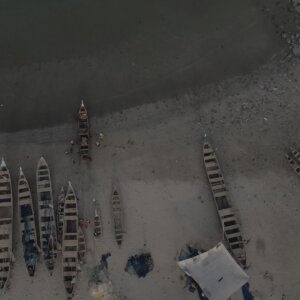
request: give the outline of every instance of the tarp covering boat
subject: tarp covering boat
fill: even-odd
[[[191,258],[184,260],[178,262],[179,267],[189,276],[193,278],[201,288],[206,296],[211,300],[226,300],[245,284],[248,282],[249,277],[236,262],[222,243],[219,243],[218,245],[208,251]]]

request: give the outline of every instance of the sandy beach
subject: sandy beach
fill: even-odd
[[[74,300],[93,299],[89,289],[92,268],[99,264],[102,254],[109,252],[108,269],[115,291],[129,300],[198,299],[197,295],[186,291],[182,272],[175,263],[180,250],[188,242],[207,249],[222,241],[222,232],[203,166],[202,139],[206,132],[217,152],[228,188],[231,203],[239,219],[244,237],[250,240],[246,246],[251,290],[257,300],[296,300],[300,290],[299,273],[300,180],[286,162],[285,153],[291,144],[300,150],[299,129],[299,99],[300,62],[290,55],[292,48],[281,39],[282,32],[295,30],[298,18],[285,1],[212,1],[154,1],[147,3],[130,0],[127,4],[116,1],[68,1],[45,3],[31,1],[17,5],[14,1],[0,3],[0,36],[3,46],[0,53],[0,156],[4,157],[12,175],[14,197],[16,201],[18,172],[21,165],[29,182],[36,206],[36,166],[41,155],[46,158],[51,172],[55,202],[62,187],[71,181],[78,197],[80,218],[93,219],[95,198],[102,213],[104,235],[98,239],[94,238],[91,226],[84,230],[87,244],[87,261],[79,275]],[[48,273],[41,258],[34,278],[30,278],[25,270],[15,200],[14,237],[14,263],[8,291],[1,299],[6,300],[66,299],[62,276],[61,257],[59,252],[53,276]],[[72,154],[66,155],[71,139],[77,140],[77,113],[82,97],[85,101],[90,116],[91,134],[91,161],[80,161],[76,147]],[[118,186],[124,207],[126,233],[121,249],[117,246],[114,236],[110,205],[113,184]],[[155,268],[144,278],[137,278],[124,271],[128,257],[142,251],[151,252]],[[100,133],[104,133],[103,144],[99,148],[94,145]],[[231,300],[242,300],[238,292]]]
[[[88,244],[88,262],[79,276],[79,283],[75,299],[90,299],[87,284],[92,266],[99,263],[100,255],[110,250],[109,271],[115,288],[129,299],[196,299],[197,297],[185,290],[180,271],[176,264],[176,257],[184,243],[194,243],[208,248],[221,240],[221,230],[204,171],[201,148],[201,141],[204,131],[208,133],[217,151],[228,187],[232,205],[236,209],[245,238],[251,239],[246,248],[250,267],[248,272],[253,293],[256,299],[281,299],[282,295],[286,295],[284,299],[295,299],[299,289],[297,278],[299,266],[297,256],[300,242],[297,230],[299,223],[299,179],[289,167],[283,154],[289,145],[299,146],[298,133],[299,116],[297,112],[299,108],[297,76],[300,72],[298,61],[276,67],[270,65],[253,74],[225,81],[221,84],[207,87],[197,94],[187,94],[178,99],[170,99],[130,109],[101,118],[92,118],[91,123],[94,143],[99,132],[105,132],[104,147],[92,146],[92,162],[79,162],[76,151],[69,157],[64,154],[71,138],[76,138],[76,123],[49,128],[1,134],[1,152],[5,157],[13,175],[15,188],[18,168],[21,164],[35,194],[35,166],[41,154],[47,159],[52,173],[54,192],[57,197],[61,185],[71,180],[79,198],[79,215],[84,218],[93,218],[92,198],[96,198],[102,210],[104,227],[104,237],[98,240],[94,239],[90,228],[85,231]],[[25,292],[28,299],[49,299],[54,296],[58,299],[65,299],[60,266],[58,262],[54,276],[50,277],[41,261],[34,279],[27,277],[20,249],[20,238],[16,233],[14,246],[17,259],[12,273],[11,287],[5,299],[23,299]],[[118,250],[113,234],[109,202],[113,183],[118,183],[124,204],[126,231],[123,246]],[[153,271],[144,279],[138,279],[124,272],[127,258],[141,250],[151,251],[155,266]],[[200,105],[199,99],[205,96],[208,101]],[[15,219],[16,232],[18,227]]]

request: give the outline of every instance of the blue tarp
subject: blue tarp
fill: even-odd
[[[250,285],[251,284],[247,283],[242,287],[243,296],[244,300],[253,300],[254,298],[249,289],[250,289]]]

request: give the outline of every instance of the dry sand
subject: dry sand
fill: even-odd
[[[208,133],[220,159],[229,190],[232,205],[237,211],[245,238],[252,238],[246,249],[250,266],[248,272],[253,293],[257,299],[280,299],[284,293],[286,299],[296,299],[299,291],[298,277],[300,264],[298,258],[300,243],[298,229],[300,225],[299,210],[300,181],[285,161],[284,153],[287,146],[293,144],[300,147],[299,136],[299,91],[300,65],[297,61],[276,66],[270,65],[250,75],[229,80],[217,85],[208,86],[192,94],[130,109],[100,118],[92,118],[91,123],[94,143],[99,132],[105,132],[105,144],[103,148],[92,147],[92,162],[79,162],[76,152],[72,157],[63,155],[69,140],[76,137],[76,123],[56,127],[1,134],[0,153],[4,155],[13,176],[16,191],[17,167],[21,164],[33,189],[35,168],[40,155],[44,155],[51,169],[55,194],[59,192],[61,185],[71,180],[79,198],[79,212],[82,217],[91,218],[93,213],[91,200],[95,197],[101,206],[104,225],[104,237],[98,240],[93,239],[91,229],[85,231],[88,242],[88,262],[79,276],[79,284],[75,299],[89,299],[87,285],[91,267],[99,262],[101,254],[111,250],[112,256],[109,260],[109,269],[115,288],[130,299],[197,299],[197,296],[186,291],[175,258],[184,243],[195,243],[209,248],[221,239],[221,231],[215,209],[205,176],[202,159],[201,140],[204,132]],[[15,233],[15,251],[17,259],[12,274],[10,290],[5,299],[22,300],[25,296],[29,299],[66,299],[59,262],[53,277],[48,275],[42,262],[38,265],[36,276],[32,279],[27,276],[21,254],[20,237]],[[126,233],[123,246],[119,250],[114,240],[109,204],[111,189],[114,182],[119,184],[125,212]],[[145,279],[137,279],[124,272],[127,257],[143,249],[152,252],[155,268]],[[199,105],[204,96],[207,101]],[[73,165],[72,158],[77,161]]]

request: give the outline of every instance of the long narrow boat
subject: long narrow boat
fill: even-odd
[[[101,216],[97,209],[95,209],[94,222],[94,236],[96,237],[101,236],[102,232],[102,223]]]
[[[230,250],[234,257],[241,266],[246,267],[246,253],[244,247],[244,243],[238,223],[235,215],[232,209],[229,204],[227,190],[222,173],[215,152],[205,137],[204,140],[203,149],[204,163],[207,175],[207,176],[216,206],[226,242],[227,242]]]
[[[73,290],[76,282],[77,271],[78,261],[78,229],[79,227],[78,220],[77,199],[72,186],[69,181],[69,184],[65,200],[64,212],[63,233],[62,258],[63,256],[63,273],[64,283],[66,290],[68,294],[68,299],[72,299]]]
[[[84,234],[81,227],[79,225],[78,232],[78,258],[80,263],[85,263],[85,259],[86,247]]]
[[[89,125],[88,114],[82,99],[82,101],[78,115],[78,124],[79,144],[79,149],[80,157],[83,159],[89,159]]]
[[[19,208],[20,226],[23,248],[24,258],[29,275],[32,276],[34,275],[38,257],[38,252],[36,232],[34,211],[33,208],[31,191],[27,180],[21,168],[20,167],[20,172],[18,184],[18,202]]]
[[[300,175],[300,165],[294,158],[287,154],[286,153],[286,158],[290,166],[295,172],[299,177]]]
[[[290,150],[292,154],[298,163],[300,164],[300,152],[299,151],[292,147],[290,147]]]
[[[57,206],[57,235],[58,241],[61,245],[62,241],[63,228],[64,212],[65,193],[65,192],[63,187],[62,187],[58,197]]]
[[[3,158],[0,165],[0,295],[4,293],[6,289],[11,270],[12,256],[13,258],[12,249],[13,210],[13,199],[12,194],[11,179],[9,171],[7,167]]]
[[[121,246],[123,238],[123,231],[124,233],[123,226],[123,214],[120,196],[115,186],[113,189],[111,206],[112,208],[112,215],[114,224],[115,238],[117,242],[118,245]]]
[[[39,216],[39,222],[40,244],[46,266],[51,275],[54,268],[55,261],[57,254],[57,238],[55,218],[53,201],[52,188],[50,173],[48,166],[44,158],[42,156],[38,162],[36,175],[37,187],[37,196]]]

